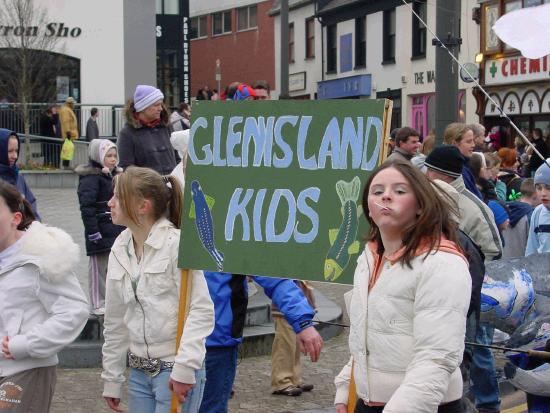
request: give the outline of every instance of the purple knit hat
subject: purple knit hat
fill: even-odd
[[[163,93],[158,89],[152,86],[144,85],[137,85],[134,95],[134,107],[137,113],[142,111],[156,102],[164,99]]]

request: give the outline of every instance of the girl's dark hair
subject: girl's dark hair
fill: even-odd
[[[384,249],[379,229],[369,215],[368,201],[369,189],[375,176],[382,171],[389,168],[394,168],[403,175],[408,182],[415,196],[420,211],[416,218],[403,229],[402,243],[406,250],[398,261],[412,269],[411,261],[415,258],[416,251],[427,241],[429,245],[429,249],[424,258],[439,247],[443,235],[446,239],[455,243],[460,249],[457,239],[456,226],[452,219],[452,214],[457,212],[450,197],[434,188],[426,176],[410,163],[400,160],[384,162],[368,178],[363,192],[362,205],[365,216],[370,226],[367,241],[375,240],[378,244],[378,253],[383,255]]]
[[[27,229],[31,224],[32,222],[36,220],[34,213],[30,204],[20,193],[16,188],[16,187],[0,179],[0,197],[3,198],[7,206],[11,213],[21,212],[22,218],[21,222],[16,229],[23,231]]]
[[[141,199],[146,199],[151,201],[153,206],[153,215],[156,220],[164,216],[172,222],[176,228],[180,229],[182,193],[179,181],[171,175],[163,176],[152,169],[132,166],[127,168],[125,172],[116,175],[113,180],[114,190],[124,214],[137,225],[140,225],[136,210],[137,202]]]

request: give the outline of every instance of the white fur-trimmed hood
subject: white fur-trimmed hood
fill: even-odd
[[[31,261],[39,267],[40,271],[40,275],[52,282],[59,281],[73,272],[76,265],[80,259],[80,247],[76,244],[68,233],[58,228],[45,225],[35,220],[27,230],[22,240],[22,244],[20,252],[22,259]]]

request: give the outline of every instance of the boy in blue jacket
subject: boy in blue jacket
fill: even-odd
[[[525,254],[526,256],[537,253],[550,252],[550,167],[548,166],[550,159],[547,159],[537,170],[534,176],[535,187],[541,204],[535,208],[531,217],[530,229]]]
[[[17,189],[31,205],[32,209],[37,220],[41,220],[37,212],[36,200],[30,188],[27,184],[17,165],[17,161],[19,157],[20,147],[20,143],[18,135],[13,131],[6,129],[0,128],[0,178],[16,187]]]
[[[245,275],[205,271],[205,276],[211,297],[214,303],[215,313],[215,325],[213,333],[206,339],[206,383],[203,397],[199,413],[226,413],[228,408],[228,402],[236,373],[238,346],[242,341],[248,300],[248,287]],[[254,276],[254,281],[264,288],[266,294],[280,310],[297,335],[298,342],[302,353],[309,354],[312,361],[317,361],[323,344],[322,339],[313,326],[312,321],[315,312],[297,285],[290,279],[285,279]]]

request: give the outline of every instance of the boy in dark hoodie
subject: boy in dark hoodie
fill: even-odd
[[[105,289],[108,258],[114,241],[124,228],[120,226],[113,224],[107,203],[113,195],[113,176],[122,171],[118,166],[117,146],[107,139],[95,139],[90,142],[89,149],[89,163],[85,165],[79,165],[74,170],[79,176],[78,194],[82,219],[85,229],[86,251],[89,258],[89,290],[92,314],[103,315],[105,302]]]
[[[508,229],[502,233],[505,241],[502,258],[508,258],[521,257],[525,256],[525,252],[529,231],[531,216],[535,207],[540,203],[535,188],[534,181],[531,177],[523,180],[520,187],[520,199],[506,203],[510,214],[510,225]]]
[[[6,129],[0,128],[0,178],[16,187],[17,189],[31,205],[36,218],[40,221],[40,218],[37,212],[36,199],[33,194],[16,164],[19,157],[19,153],[20,143],[18,135],[13,131]]]

